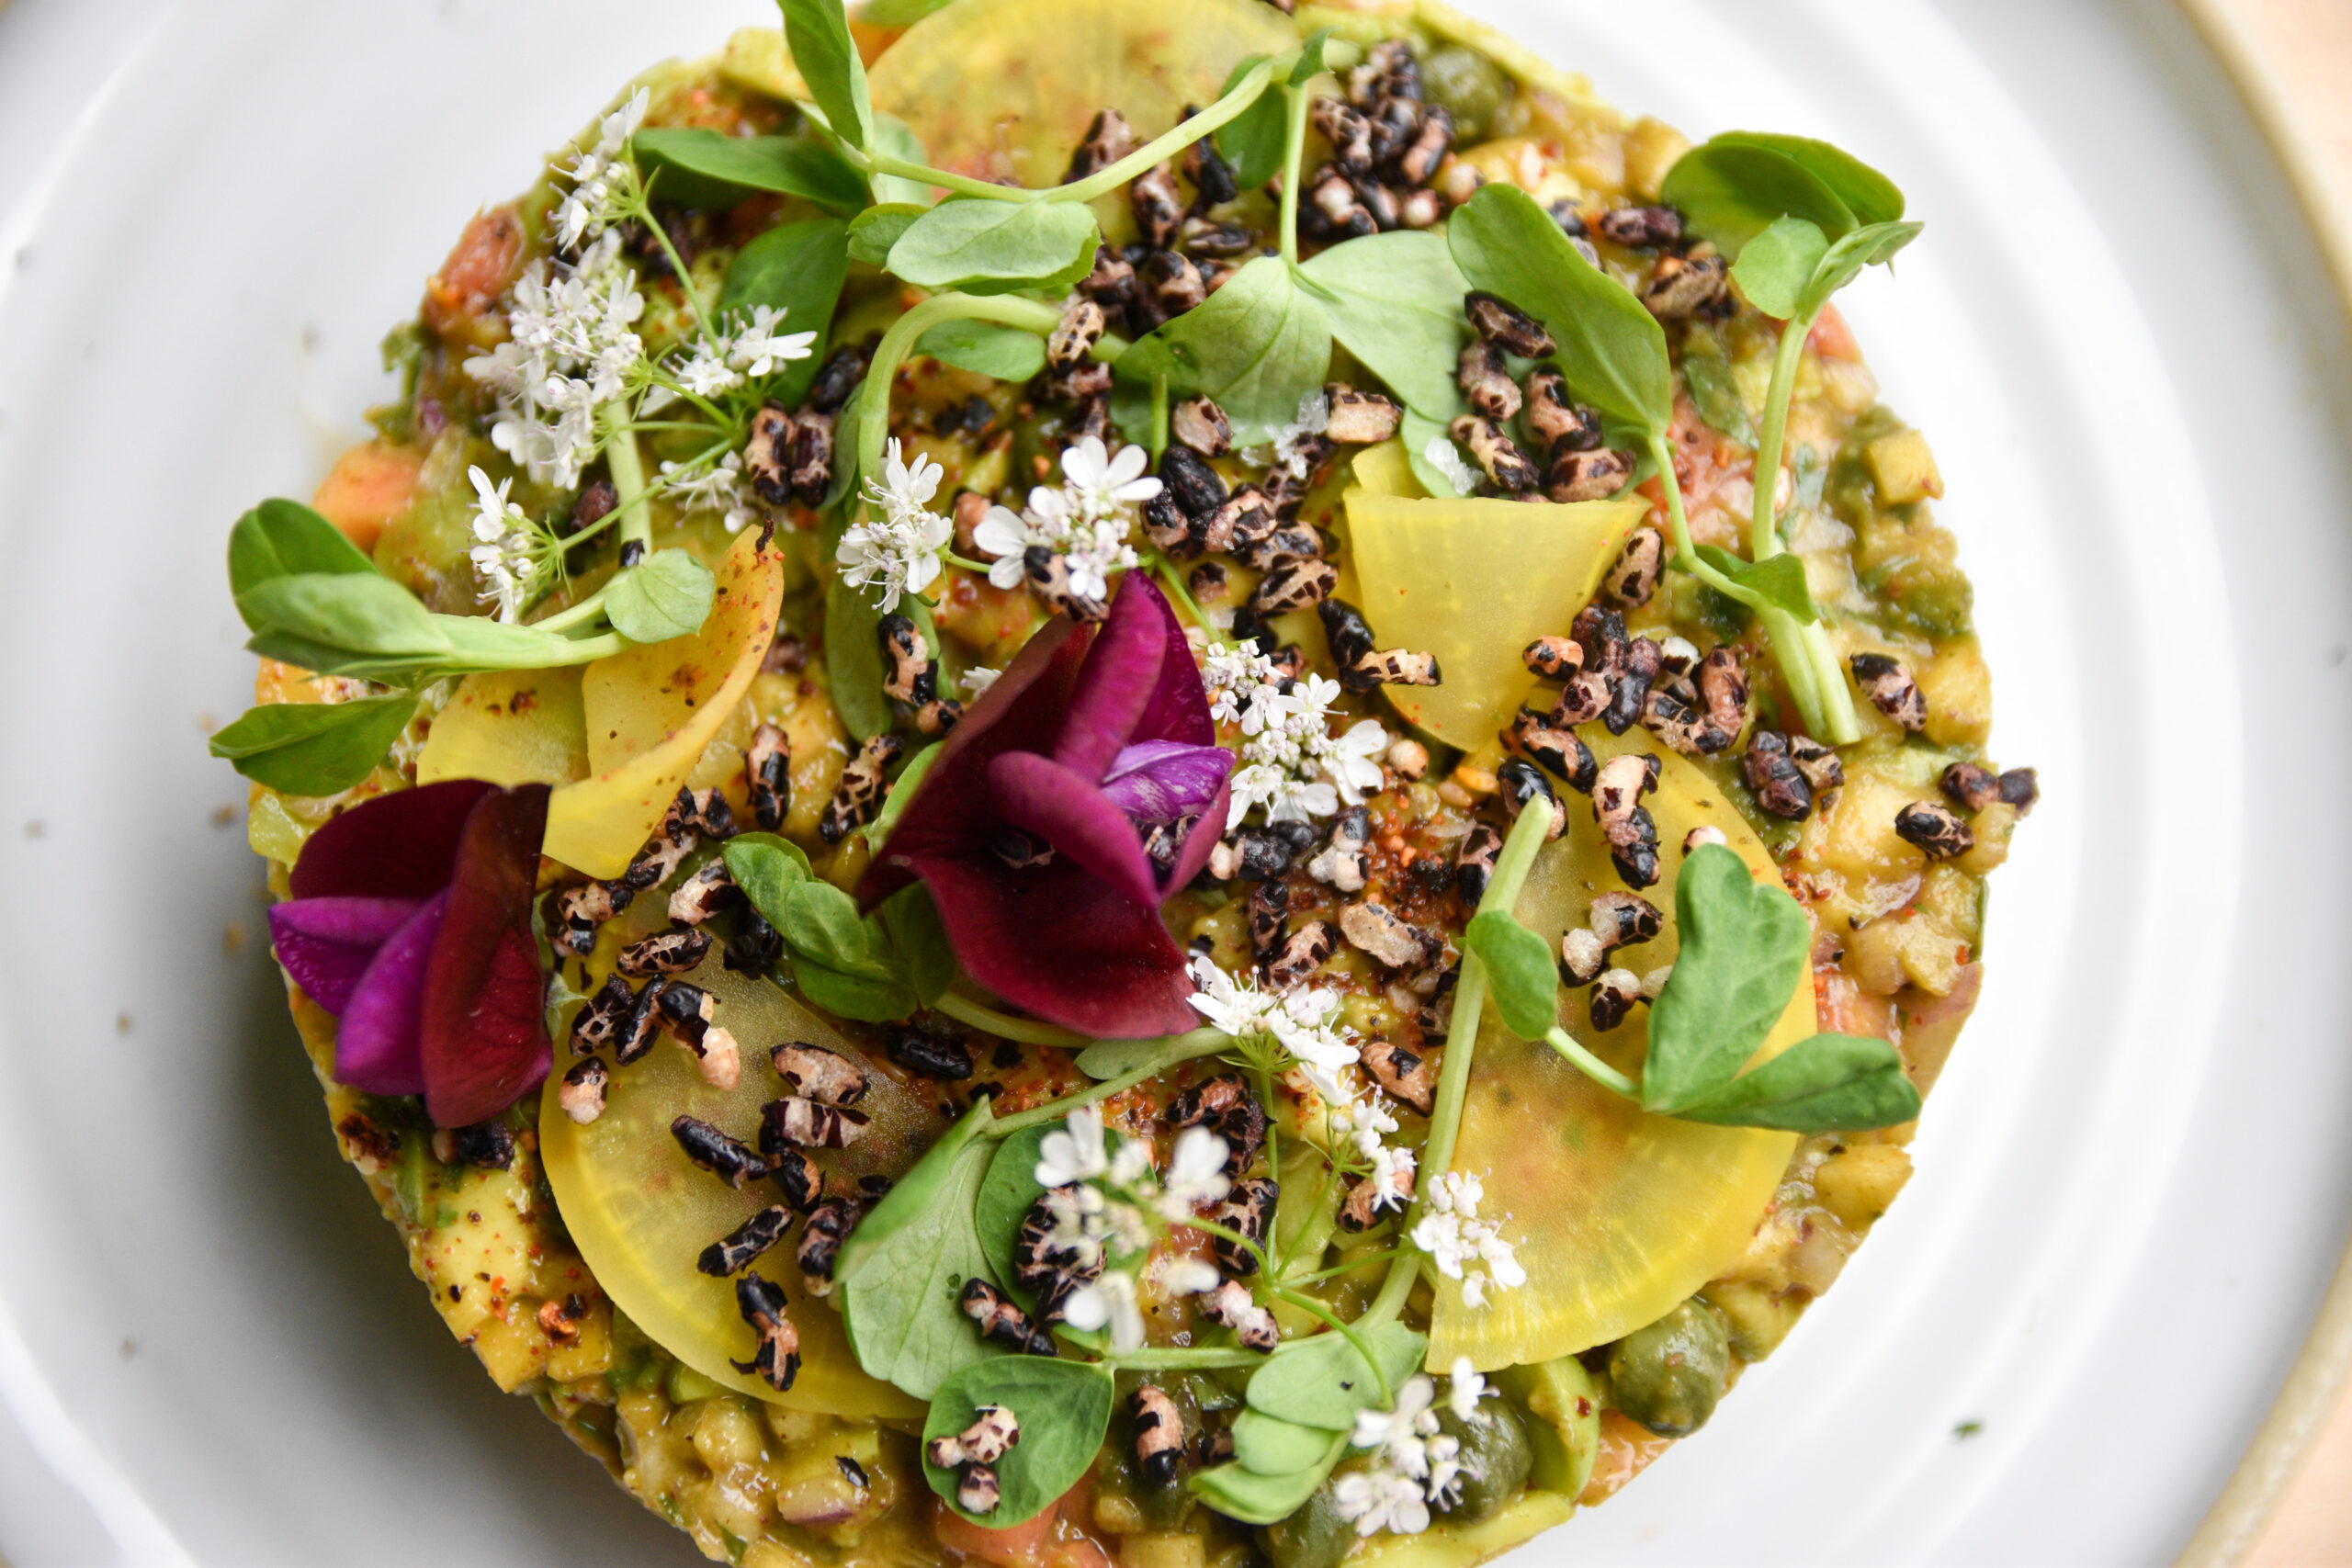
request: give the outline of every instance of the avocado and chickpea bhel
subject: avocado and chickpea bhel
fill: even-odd
[[[1831,296],[1918,233],[1886,177],[1826,143],[1738,132],[1697,146],[1435,3],[1124,0],[783,0],[783,24],[645,75],[514,203],[477,215],[386,352],[405,387],[308,505],[266,501],[233,529],[230,574],[261,666],[256,706],[213,741],[252,782],[251,841],[269,863],[274,945],[335,1128],[456,1336],[711,1558],[744,1564],[1462,1564],[1494,1556],[1624,1486],[1780,1342],[1907,1180],[1909,1132],[1977,993],[1984,882],[2037,797],[2033,773],[1988,761],[1989,688],[1928,443],[1884,408]]]

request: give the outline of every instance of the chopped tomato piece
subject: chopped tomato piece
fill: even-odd
[[[438,272],[428,281],[422,312],[426,325],[444,337],[476,338],[482,320],[492,312],[520,267],[524,245],[524,230],[514,209],[503,206],[475,215]]]
[[[1591,1506],[1607,1500],[1668,1450],[1676,1440],[1653,1434],[1615,1408],[1602,1412],[1597,1458],[1589,1480],[1577,1500],[1581,1506]]]
[[[1823,307],[1808,337],[1808,346],[1824,359],[1852,361],[1860,358],[1860,348],[1850,330],[1834,305]]]

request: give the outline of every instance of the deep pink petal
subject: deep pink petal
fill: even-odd
[[[458,851],[447,917],[427,966],[423,998],[420,1049],[428,1116],[440,1127],[472,1124],[500,1113],[544,1077],[552,1059],[544,1012],[545,982],[531,926],[531,911],[549,793],[543,784],[494,792],[482,797],[467,821]]]
[[[1182,624],[1159,589],[1139,571],[1129,573],[1126,581],[1139,584],[1139,598],[1155,611],[1165,649],[1151,697],[1129,734],[1135,742],[1165,739],[1197,745],[1215,743],[1215,722],[1209,716],[1204,687]]]
[[[334,1077],[347,1086],[378,1095],[413,1095],[424,1091],[424,1078],[420,1057],[420,1021],[425,975],[435,943],[443,928],[450,895],[445,892],[413,908],[411,917],[383,942],[353,992],[341,1017],[336,1037]]]
[[[1202,816],[1224,787],[1235,763],[1234,754],[1220,747],[1191,745],[1171,740],[1157,740],[1124,747],[1103,780],[1102,792],[1136,823],[1164,823]]]
[[[1225,832],[1229,810],[1230,784],[1228,780],[1218,791],[1181,847],[1176,859],[1162,885],[1164,898],[1188,886],[1201,873]]]
[[[418,910],[419,900],[397,898],[320,897],[284,901],[267,911],[273,947],[281,965],[299,987],[331,1015],[340,1016],[379,946]]]
[[[1051,753],[1055,761],[1090,781],[1101,779],[1120,750],[1126,745],[1155,694],[1168,650],[1164,628],[1165,603],[1142,572],[1129,571],[1114,599],[1109,615],[1087,656]]]
[[[481,780],[451,780],[370,798],[326,822],[306,840],[289,877],[292,898],[350,896],[422,899],[433,897],[449,883],[465,822],[476,804],[497,786]]]
[[[1199,1021],[1185,998],[1193,989],[1183,953],[1150,907],[1121,897],[1073,863],[1060,859],[1045,867],[1015,873],[985,853],[982,857],[926,859],[911,869],[932,891],[960,963],[974,980],[1026,1012],[1093,1038],[1140,1038],[1183,1032]]]
[[[1160,902],[1157,878],[1136,827],[1107,795],[1085,777],[1050,759],[1026,752],[1006,752],[991,761],[988,777],[1003,820],[1044,839],[1054,847],[1057,857],[1073,860],[1118,893],[1153,909]]]

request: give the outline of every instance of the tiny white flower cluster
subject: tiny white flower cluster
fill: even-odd
[[[1341,1518],[1353,1524],[1360,1537],[1368,1537],[1385,1530],[1401,1534],[1419,1533],[1430,1526],[1431,1505],[1448,1508],[1457,1500],[1464,1472],[1459,1439],[1441,1431],[1433,1379],[1417,1374],[1399,1390],[1394,1411],[1360,1411],[1351,1438],[1352,1447],[1374,1451],[1370,1465],[1344,1474],[1336,1482],[1334,1501]],[[1488,1390],[1465,1356],[1453,1362],[1447,1402],[1459,1423],[1481,1420],[1476,1407]]]
[[[1376,719],[1361,719],[1340,737],[1330,735],[1330,706],[1342,694],[1340,683],[1311,672],[1283,688],[1270,659],[1248,648],[1212,643],[1206,650],[1203,675],[1213,719],[1238,725],[1244,738],[1238,753],[1243,765],[1233,774],[1227,829],[1238,826],[1253,807],[1263,806],[1269,821],[1302,820],[1332,815],[1342,804],[1356,805],[1381,786],[1383,773],[1375,759],[1387,749],[1391,739]]]
[[[730,313],[710,333],[700,334],[691,345],[675,353],[664,367],[683,389],[707,400],[735,390],[753,379],[771,375],[785,363],[810,358],[817,334],[814,331],[786,333],[776,331],[789,311],[764,305],[754,305],[747,322],[740,313]]]
[[[554,228],[563,248],[574,249],[584,240],[602,232],[625,213],[637,193],[635,164],[622,156],[633,136],[642,125],[650,104],[650,91],[640,87],[621,107],[602,118],[599,139],[593,148],[576,151],[570,164],[561,171],[573,186],[554,212]]]
[[[1401,1210],[1408,1206],[1418,1156],[1412,1148],[1390,1145],[1383,1141],[1385,1134],[1396,1133],[1400,1126],[1396,1119],[1376,1098],[1368,1097],[1346,1102],[1334,1101],[1333,1132],[1346,1140],[1369,1168],[1366,1177],[1374,1195],[1372,1206],[1374,1213],[1391,1208]]]
[[[664,461],[661,467],[662,488],[687,512],[718,511],[726,532],[731,535],[759,519],[762,513],[743,474],[741,453],[729,452],[722,460],[696,476],[676,463]]]
[[[646,308],[632,268],[623,257],[618,234],[607,232],[571,264],[534,261],[516,280],[508,303],[509,339],[491,352],[468,358],[465,371],[496,394],[501,407],[491,429],[493,445],[527,468],[535,481],[572,490],[599,448],[598,414],[604,406],[624,397],[644,367],[644,344],[634,329]]]
[[[854,586],[882,583],[881,610],[894,611],[902,594],[922,592],[940,575],[941,555],[954,537],[951,520],[929,508],[944,471],[941,466],[917,453],[911,466],[904,460],[898,438],[889,439],[885,478],[866,479],[866,513],[844,533],[835,556],[843,581]]]
[[[1332,993],[1316,988],[1270,994],[1227,974],[1205,953],[1193,958],[1190,968],[1198,989],[1186,999],[1216,1028],[1242,1043],[1271,1042],[1290,1055],[1306,1072],[1318,1093],[1336,1105],[1353,1099],[1342,1076],[1361,1059],[1351,1031],[1335,1022],[1339,1001]]]
[[[493,488],[481,467],[470,467],[468,474],[476,492],[472,529],[477,543],[469,551],[480,584],[479,600],[497,605],[497,619],[515,623],[548,562],[544,535],[519,505],[508,499],[513,479],[503,479]]]
[[[1071,1294],[1064,1306],[1064,1318],[1074,1327],[1090,1331],[1109,1327],[1114,1347],[1123,1352],[1142,1347],[1145,1336],[1134,1264],[1150,1250],[1158,1227],[1188,1223],[1198,1206],[1221,1201],[1230,1190],[1223,1172],[1228,1151],[1225,1139],[1204,1127],[1186,1128],[1177,1140],[1165,1175],[1153,1169],[1148,1144],[1131,1138],[1109,1148],[1100,1111],[1091,1105],[1073,1111],[1042,1141],[1035,1172],[1055,1221],[1054,1248],[1084,1265],[1105,1264],[1098,1277]],[[1215,1290],[1220,1280],[1216,1269],[1195,1260],[1170,1260],[1158,1270],[1160,1287],[1170,1294],[1194,1294]]]
[[[1414,1246],[1429,1256],[1440,1273],[1462,1282],[1464,1302],[1474,1309],[1484,1305],[1489,1291],[1519,1288],[1527,1282],[1527,1274],[1516,1260],[1512,1246],[1501,1237],[1499,1223],[1479,1218],[1478,1207],[1483,1199],[1483,1184],[1476,1175],[1447,1173],[1435,1179],[1427,1193],[1427,1209],[1410,1235]]]
[[[1068,560],[1072,592],[1098,601],[1108,594],[1108,574],[1135,568],[1140,561],[1130,542],[1136,507],[1160,494],[1161,480],[1142,473],[1150,458],[1143,446],[1129,445],[1113,456],[1100,437],[1088,434],[1062,454],[1063,486],[1033,488],[1023,512],[994,505],[974,531],[973,544],[996,558],[989,575],[993,586],[1009,590],[1023,581],[1025,551],[1041,545]]]

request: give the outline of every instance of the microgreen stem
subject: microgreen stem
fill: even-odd
[[[1755,497],[1752,505],[1749,543],[1751,558],[1760,562],[1782,550],[1775,513],[1787,419],[1792,400],[1794,384],[1812,322],[1807,317],[1787,322],[1776,354],[1767,396],[1754,468]]]
[[[616,497],[616,512],[630,513],[618,526],[624,546],[632,539],[650,547],[650,509],[641,504],[647,494],[646,474],[635,434],[623,421],[616,418],[609,423],[605,454]]]
[[[651,207],[651,184],[643,180],[641,175],[636,182],[639,192],[631,213],[655,238],[703,334],[715,339],[718,335],[694,283],[692,275]],[[634,170],[634,155],[631,152],[631,165]]]
[[[1019,1018],[992,1009],[950,989],[934,1001],[932,1007],[951,1018],[1006,1039],[1027,1044],[1077,1051],[1095,1043],[1090,1037],[1042,1021]]]
[[[1860,728],[1843,671],[1823,624],[1802,625],[1781,611],[1766,615],[1766,624],[1809,733],[1832,745],[1849,744],[1860,739]],[[1751,558],[1760,562],[1783,550],[1776,512],[1781,460],[1796,378],[1817,311],[1794,318],[1784,326],[1769,386],[1753,476],[1754,489],[1749,536]],[[1800,657],[1792,659],[1783,649],[1793,649]]]
[[[1173,561],[1165,556],[1155,552],[1152,560],[1152,570],[1167,589],[1170,594],[1194,624],[1213,631],[1213,627],[1191,593],[1188,585]]]
[[[1419,1168],[1420,1195],[1398,1226],[1399,1235],[1410,1235],[1413,1218],[1425,1209],[1429,1186],[1451,1169],[1487,987],[1485,966],[1474,953],[1464,953],[1460,965],[1444,1055]],[[1477,911],[1512,909],[1546,838],[1547,813],[1532,810],[1521,813],[1505,842]],[[1402,1310],[1419,1271],[1418,1254],[1397,1258],[1363,1321],[1375,1324],[1392,1321]]]
[[[1101,1357],[1100,1364],[1116,1371],[1156,1371],[1212,1370],[1252,1368],[1264,1364],[1265,1354],[1238,1348],[1148,1348],[1130,1352],[1111,1352]]]
[[[1544,1038],[1554,1050],[1594,1081],[1622,1097],[1639,1102],[1642,1093],[1639,1083],[1610,1066],[1562,1029],[1555,1026]]]
[[[921,182],[967,197],[1018,203],[1035,201],[1049,196],[1052,192],[998,185],[876,152],[860,152],[843,142],[837,144],[844,155],[864,173],[889,175]]]
[[[1286,87],[1285,147],[1280,216],[1280,252],[1285,262],[1295,266],[1298,261],[1297,220],[1305,133],[1312,95],[1307,87]]]
[[[1156,468],[1170,441],[1170,404],[1168,380],[1164,376],[1154,378],[1150,428],[1148,437],[1149,455]]]
[[[1205,1029],[1166,1038],[1166,1050],[1159,1051],[1138,1067],[1084,1090],[997,1121],[988,1130],[991,1137],[1006,1137],[1030,1126],[1064,1118],[1070,1111],[1100,1102],[1156,1076],[1180,1063],[1215,1053],[1227,1038],[1221,1032]]]
[[[1272,80],[1276,66],[1272,59],[1260,62],[1232,90],[1212,105],[1184,119],[1164,134],[1088,177],[1044,193],[1049,200],[1087,201],[1109,193],[1238,118],[1260,97]]]
[[[1404,1246],[1364,1256],[1306,1275],[1285,1277],[1284,1283],[1291,1285],[1306,1285],[1341,1277],[1358,1270],[1407,1257],[1410,1249]]]

